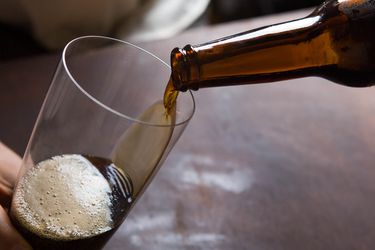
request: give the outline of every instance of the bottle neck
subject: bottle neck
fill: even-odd
[[[246,84],[284,80],[314,74],[315,69],[328,65],[337,64],[338,58],[330,43],[332,41],[330,32],[326,32],[321,24],[323,17],[317,14],[302,19],[266,27],[228,37],[196,46],[187,45],[183,49],[175,48],[171,53],[172,77],[176,89],[182,91],[189,89],[196,90],[200,88]]]

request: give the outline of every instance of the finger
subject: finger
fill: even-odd
[[[18,172],[20,168],[22,160],[17,154],[0,142],[0,205],[7,207],[9,207],[10,202],[12,194],[12,190],[16,180]]]
[[[11,223],[7,214],[4,209],[0,206],[0,242],[1,242],[0,246],[0,250],[29,250],[33,249],[30,246],[16,230]]]
[[[0,174],[4,179],[8,181],[12,187],[15,183],[17,176],[18,173],[21,166],[22,160],[19,155],[18,155],[2,143],[0,141]]]

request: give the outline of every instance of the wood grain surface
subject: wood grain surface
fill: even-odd
[[[205,249],[312,250],[323,249],[332,250],[375,249],[375,105],[375,88],[357,89],[340,86],[319,78],[306,78],[290,81],[258,85],[227,88],[203,89],[195,93],[197,108],[195,116],[154,180],[122,226],[107,245],[105,250],[136,249]],[[55,54],[0,64],[0,139],[22,154],[60,55]],[[171,48],[189,43],[197,43],[268,24],[305,16],[308,12],[303,11],[188,31],[177,38],[141,45],[167,61]]]

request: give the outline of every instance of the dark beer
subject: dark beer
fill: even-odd
[[[171,114],[174,109],[176,104],[176,100],[178,96],[178,92],[174,87],[172,79],[170,78],[164,92],[164,96],[163,101],[164,107],[166,111],[166,116],[171,115]]]
[[[169,93],[175,91],[198,90],[199,88],[271,82],[301,77],[314,76],[322,77],[343,85],[355,87],[366,87],[375,84],[375,1],[369,0],[331,0],[324,3],[306,18],[269,26],[238,34],[195,46],[187,45],[183,49],[175,48],[171,54],[171,62],[172,68],[171,83],[164,96],[166,105],[171,102]]]
[[[13,223],[35,250],[88,249],[101,249],[122,222],[130,209],[133,198],[133,187],[132,182],[128,175],[118,168],[109,160],[97,157],[77,155],[60,155],[41,162],[27,171],[18,184],[15,191],[10,212]]]

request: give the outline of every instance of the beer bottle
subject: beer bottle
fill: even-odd
[[[200,88],[269,82],[309,76],[319,76],[340,84],[355,87],[365,87],[375,84],[375,0],[330,0],[325,2],[317,8],[308,17],[284,23],[269,26],[245,32],[195,46],[188,45],[181,49],[176,47],[171,54],[172,73],[171,78],[175,90],[182,91],[189,89],[196,90]]]

